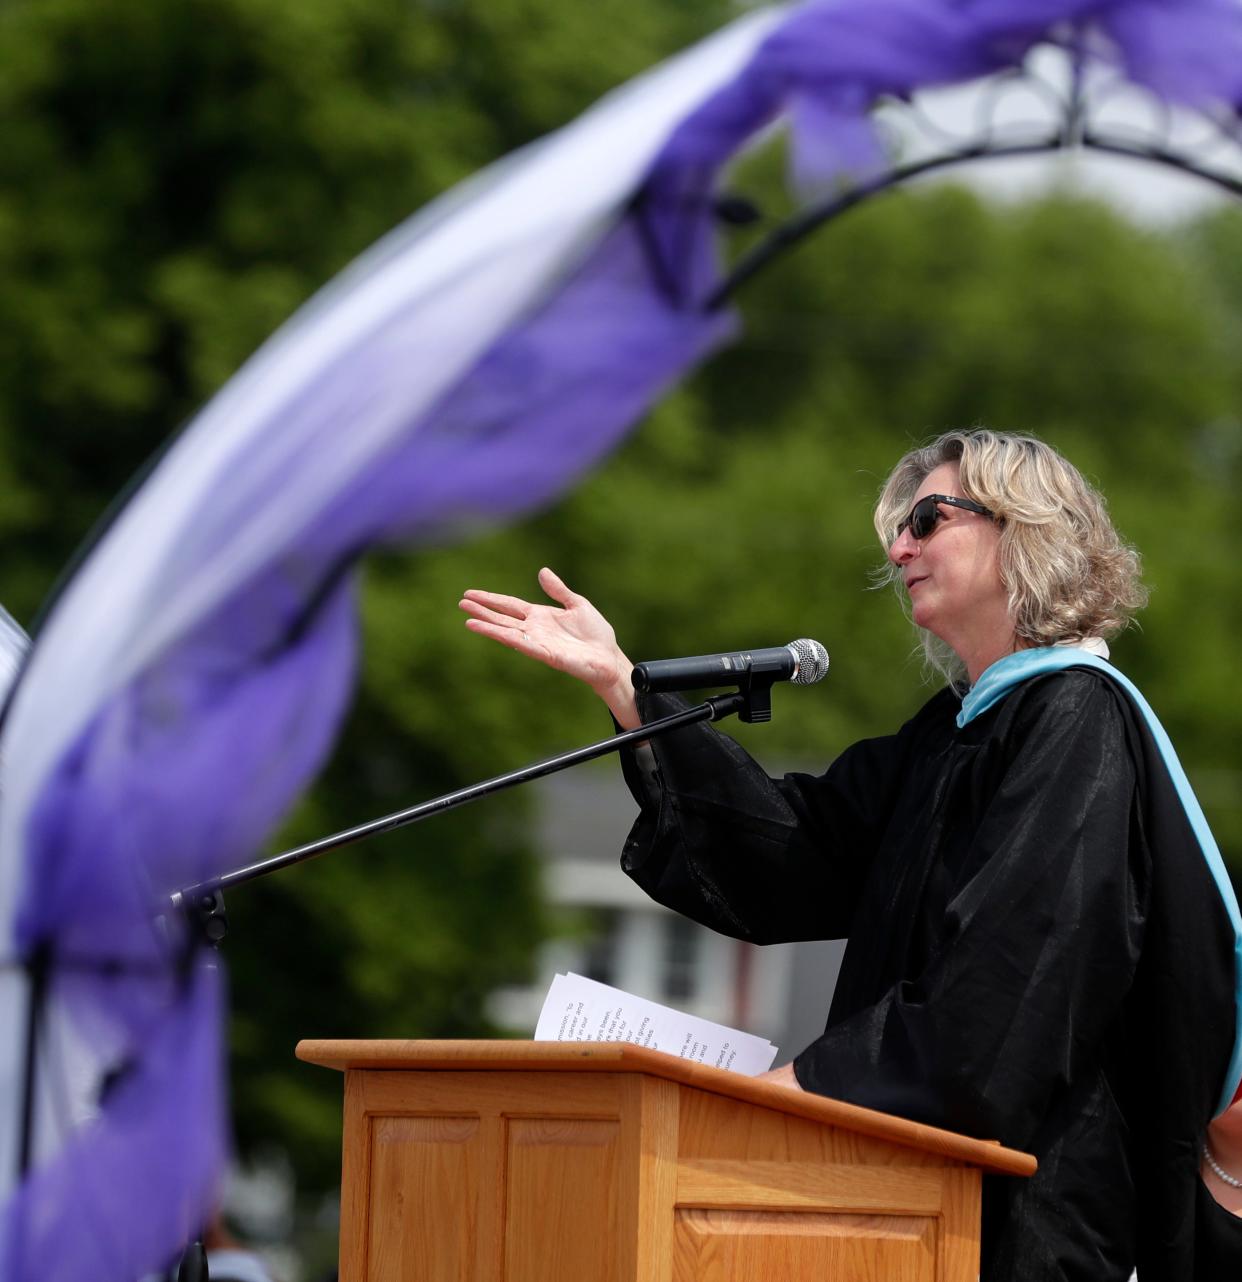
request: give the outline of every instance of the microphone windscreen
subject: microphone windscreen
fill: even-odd
[[[829,666],[829,656],[824,646],[816,640],[803,638],[791,642],[789,648],[794,652],[797,662],[797,670],[791,680],[796,684],[813,684],[821,680],[827,673]]]

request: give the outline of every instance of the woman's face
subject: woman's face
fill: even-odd
[[[1014,649],[1014,633],[999,567],[999,526],[990,517],[948,505],[939,505],[940,518],[926,538],[916,540],[908,525],[889,547],[889,559],[900,568],[910,598],[914,622],[946,642],[965,663],[973,682],[991,662]],[[963,498],[957,462],[940,465],[924,479],[911,502],[934,493]]]

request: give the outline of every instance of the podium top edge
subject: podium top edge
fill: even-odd
[[[304,1062],[341,1071],[576,1072],[642,1073],[777,1111],[965,1162],[989,1173],[1029,1177],[1038,1167],[1032,1155],[1003,1147],[995,1141],[977,1139],[826,1097],[793,1090],[731,1071],[689,1061],[654,1049],[622,1043],[595,1043],[501,1040],[337,1040],[307,1039],[298,1043],[295,1054]]]

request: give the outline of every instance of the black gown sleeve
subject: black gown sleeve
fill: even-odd
[[[1115,688],[1103,678],[1077,673],[1046,678],[1015,691],[1004,742],[982,796],[956,796],[965,830],[939,918],[928,925],[930,943],[922,967],[837,1023],[795,1058],[795,1074],[805,1089],[1024,1148],[1056,1102],[1098,1069],[1102,1046],[1134,977],[1143,935],[1150,866],[1136,793],[1136,773]],[[981,792],[977,776],[966,791]]]
[[[848,749],[822,777],[794,773],[774,781],[740,746],[708,725],[695,725],[651,742],[655,779],[649,779],[633,752],[622,753],[625,778],[642,809],[622,852],[622,868],[655,900],[724,934],[758,943],[846,937],[899,774],[903,744],[901,735],[864,741]],[[685,705],[674,696],[651,695],[640,701],[640,713],[647,722]]]

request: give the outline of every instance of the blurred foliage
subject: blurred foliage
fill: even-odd
[[[78,544],[140,465],[303,300],[374,240],[452,183],[578,114],[600,95],[727,18],[722,0],[667,5],[605,0],[573,10],[554,0],[425,0],[6,0],[0,21],[0,486],[6,605],[27,622]],[[339,1171],[339,1107],[321,1071],[296,1066],[291,1051],[299,1035],[457,1036],[490,1033],[483,1001],[496,984],[522,977],[545,927],[522,797],[505,798],[230,896],[235,1116],[243,1145],[277,1137],[291,1147],[302,1180],[329,1186]],[[459,663],[458,574],[438,571],[431,557],[412,583],[392,564],[376,567],[363,610],[377,644],[335,766],[281,838],[297,842],[478,778],[535,737],[510,734],[515,710],[483,693],[509,681],[479,649]],[[421,590],[440,622],[424,627],[416,598]]]
[[[531,594],[538,565],[550,564],[615,619],[634,659],[821,637],[834,656],[830,679],[811,691],[778,690],[774,723],[736,732],[764,760],[822,762],[854,738],[893,729],[928,693],[909,627],[891,596],[868,589],[878,557],[869,508],[886,470],[909,444],[952,426],[979,424],[1035,432],[1069,454],[1106,492],[1120,528],[1144,551],[1153,604],[1113,652],[1163,715],[1234,867],[1242,863],[1242,699],[1233,680],[1242,575],[1233,558],[1242,457],[1242,213],[1229,209],[1163,234],[1134,227],[1108,208],[1062,192],[1023,207],[995,207],[956,187],[934,186],[888,196],[834,222],[744,290],[745,338],[663,402],[608,465],[549,512],[466,545],[373,560],[361,599],[367,651],[357,702],[334,762],[276,843],[290,845],[602,735],[609,725],[589,693],[464,633],[454,602],[467,585]],[[454,181],[571,117],[606,90],[721,22],[731,10],[722,0],[602,0],[576,7],[550,0],[8,0],[0,10],[0,507],[5,603],[28,620],[72,551],[142,462],[302,300],[378,236]],[[546,923],[525,796],[503,796],[240,891],[230,898],[235,1112],[242,1143],[279,1138],[308,1187],[327,1185],[338,1173],[338,1099],[319,1071],[292,1064],[297,1036],[487,1036],[486,993],[525,974]],[[734,181],[772,211],[783,207],[779,148],[741,165]]]

